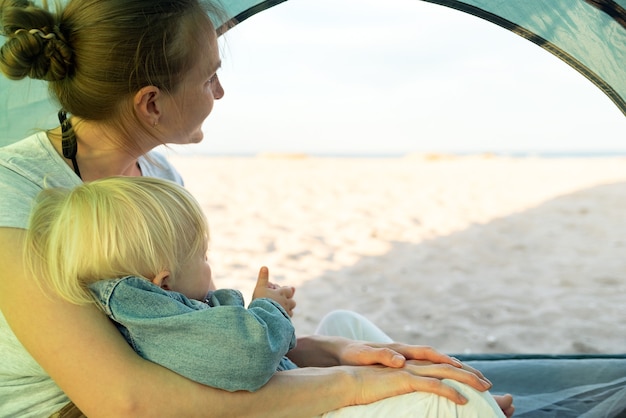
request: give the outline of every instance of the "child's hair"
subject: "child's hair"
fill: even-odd
[[[177,275],[179,268],[191,257],[207,250],[209,234],[206,218],[198,202],[182,187],[170,181],[147,177],[110,177],[81,185],[72,189],[60,188],[44,189],[37,197],[31,214],[25,249],[27,263],[36,278],[66,300],[76,304],[84,304],[94,302],[86,286],[97,280],[118,278],[133,275],[151,279],[160,271],[168,270],[173,277]]]

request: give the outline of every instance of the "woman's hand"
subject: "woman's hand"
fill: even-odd
[[[488,390],[492,385],[481,372],[459,361],[428,346],[418,346],[399,343],[371,343],[355,341],[349,341],[341,346],[338,352],[339,364],[344,365],[362,366],[379,364],[392,368],[416,368],[421,372],[430,373],[437,372],[430,377],[442,378],[450,378],[469,385],[480,391]],[[451,373],[458,378],[440,374],[443,369],[447,373]]]
[[[365,366],[349,367],[350,372],[357,378],[357,388],[355,392],[354,404],[367,404],[388,397],[417,391],[433,393],[445,397],[458,404],[465,404],[468,400],[452,387],[445,384],[442,379],[451,379],[468,385],[480,391],[485,391],[491,387],[490,383],[480,378],[472,371],[446,364],[438,364],[409,360],[401,369],[382,366]]]
[[[384,367],[385,373],[398,372],[398,376],[393,377],[397,379],[408,372],[413,374],[418,373],[420,385],[427,384],[421,378],[427,378],[430,385],[440,386],[440,382],[432,382],[433,378],[438,380],[448,378],[467,384],[479,391],[484,391],[493,385],[478,371],[469,366],[463,364],[456,359],[441,353],[430,347],[409,345],[400,343],[372,343],[350,340],[346,338],[315,335],[299,338],[295,348],[286,355],[300,367],[360,366],[364,371],[372,366]],[[446,387],[441,389],[449,393],[453,389]]]
[[[338,354],[339,364],[344,365],[370,365],[379,364],[395,368],[403,367],[407,359],[408,360],[426,361],[436,363],[449,364],[459,368],[463,367],[461,362],[428,346],[420,346],[397,343],[371,343],[367,342],[346,340],[342,345],[338,345]]]
[[[449,378],[466,384],[480,391],[489,390],[492,385],[481,372],[453,358],[441,353],[430,347],[424,346],[414,346],[403,344],[379,344],[359,342],[351,342],[344,345],[340,352],[340,361],[346,365],[361,365],[378,364],[385,365],[391,368],[404,367],[422,377],[419,381],[419,385],[425,384],[423,378]],[[502,410],[506,417],[512,417],[515,409],[511,395],[494,396],[495,401]],[[432,392],[437,393],[459,403],[455,398],[459,399],[455,393],[454,389],[442,383],[437,385],[435,381]],[[456,373],[460,370],[444,370],[452,367],[462,370],[467,373]],[[429,393],[431,390],[420,389]],[[443,377],[447,373],[451,374]]]

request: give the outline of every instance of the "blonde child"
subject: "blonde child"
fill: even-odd
[[[42,284],[72,303],[87,304],[95,301],[114,322],[129,343],[141,356],[200,383],[230,391],[242,390],[255,391],[265,384],[276,371],[297,368],[285,355],[295,344],[295,334],[290,318],[294,305],[292,287],[280,287],[268,282],[268,269],[261,268],[251,302],[246,310],[240,291],[228,289],[215,289],[206,255],[209,238],[208,224],[200,206],[184,188],[170,181],[148,177],[113,177],[82,184],[72,189],[58,188],[46,189],[39,194],[32,213],[27,238],[27,258],[31,267],[45,280]]]

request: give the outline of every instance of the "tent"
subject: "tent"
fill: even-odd
[[[624,66],[626,59],[626,0],[464,0],[422,0],[456,9],[494,23],[531,41],[555,55],[581,73],[605,93],[626,116],[626,80]],[[0,113],[0,145],[9,143],[24,137],[34,128],[47,128],[57,124],[55,105],[49,101],[44,83],[30,80],[14,83],[0,76],[0,108],[5,110]],[[220,0],[227,16],[239,24],[255,14],[279,4],[287,0]],[[221,22],[215,22],[225,30],[228,26]]]
[[[587,78],[605,93],[626,116],[626,0],[421,0],[459,10],[494,23],[525,38],[555,55]],[[494,382],[496,392],[509,392],[515,395],[517,410],[516,417],[626,417],[626,355],[546,356],[540,355],[458,356],[480,369]],[[0,145],[9,143],[25,136],[32,127],[49,127],[56,123],[56,107],[48,100],[45,85],[30,81],[15,83],[0,77],[0,140]],[[221,0],[228,17],[239,25],[251,16],[281,3],[286,0]],[[224,31],[228,26],[223,22],[216,22]]]

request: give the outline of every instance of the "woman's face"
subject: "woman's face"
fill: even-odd
[[[197,53],[197,59],[173,94],[164,101],[164,111],[159,121],[159,129],[164,131],[168,143],[180,144],[197,143],[201,142],[203,138],[202,125],[212,110],[214,101],[223,98],[224,92],[216,72],[221,64],[215,31],[210,30],[210,36],[200,36],[198,40],[200,47]]]

